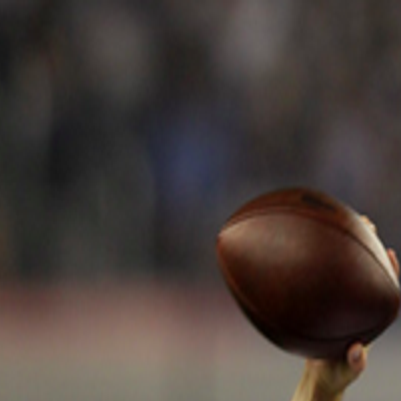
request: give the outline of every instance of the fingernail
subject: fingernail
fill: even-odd
[[[359,347],[354,350],[353,350],[351,354],[351,358],[352,362],[357,362],[361,359],[362,355],[362,349]]]

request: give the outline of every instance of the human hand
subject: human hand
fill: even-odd
[[[345,360],[315,360],[311,359],[307,360],[303,376],[296,390],[292,401],[337,401],[341,400],[344,390],[362,373],[366,366],[367,362],[367,349],[361,343],[356,343],[350,347]]]
[[[348,350],[345,360],[316,360],[310,359],[306,361],[304,374],[297,388],[292,401],[340,401],[346,388],[357,379],[360,374],[365,370],[367,364],[368,348],[359,343],[354,343]],[[400,267],[396,253],[393,249],[387,249],[388,256],[397,275],[400,276]],[[367,217],[362,216],[363,221],[376,233],[376,227]]]

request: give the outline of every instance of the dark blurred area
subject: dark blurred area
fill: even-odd
[[[208,279],[214,275],[214,236],[225,218],[242,202],[262,192],[287,185],[312,185],[331,193],[373,218],[385,240],[396,248],[400,246],[399,202],[401,195],[399,167],[401,152],[400,119],[401,50],[400,7],[396,1],[317,2],[313,1],[216,0],[203,2],[174,0],[132,1],[57,1],[22,0],[2,2],[0,10],[0,225],[1,265],[5,278],[49,280],[68,278],[136,277]]]
[[[391,0],[318,1],[308,0],[130,0],[4,0],[0,2],[0,287],[0,396],[6,400],[57,400],[207,400],[290,399],[303,362],[278,350],[262,338],[241,315],[219,279],[215,253],[215,236],[226,218],[243,202],[261,193],[286,186],[313,186],[338,197],[375,221],[383,242],[401,252],[401,45],[401,3]],[[396,324],[371,353],[370,371],[359,380],[354,394],[367,401],[398,398],[401,392],[396,376],[400,363]]]

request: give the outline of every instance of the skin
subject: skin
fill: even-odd
[[[367,349],[360,344],[355,344],[350,347],[348,352],[346,361],[337,362],[325,360],[307,360],[306,363],[304,373],[300,381],[293,397],[292,401],[338,401],[342,400],[345,389],[362,373],[366,366],[367,362]]]
[[[343,399],[344,392],[349,385],[356,380],[361,373],[365,370],[367,363],[368,349],[361,344],[357,343],[351,346],[348,351],[346,360],[342,361],[318,360],[306,360],[304,372],[293,397],[291,401],[339,401]],[[394,249],[388,249],[388,255],[394,269],[398,276],[400,275],[400,266]],[[367,217],[362,216],[363,221],[376,233],[376,227]]]

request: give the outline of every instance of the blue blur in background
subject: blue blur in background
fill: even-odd
[[[401,27],[401,6],[395,1],[316,2],[309,0],[203,0],[95,1],[5,0],[0,3],[0,312],[0,397],[9,400],[100,399],[133,400],[225,400],[290,399],[304,362],[273,347],[250,326],[236,308],[219,275],[214,250],[216,234],[227,217],[243,202],[266,191],[287,186],[313,186],[343,200],[374,221],[385,244],[401,251],[401,177],[400,173],[401,147]],[[401,396],[401,387],[395,376],[400,366],[396,323],[372,350],[370,369],[350,391],[349,399],[388,400]]]

